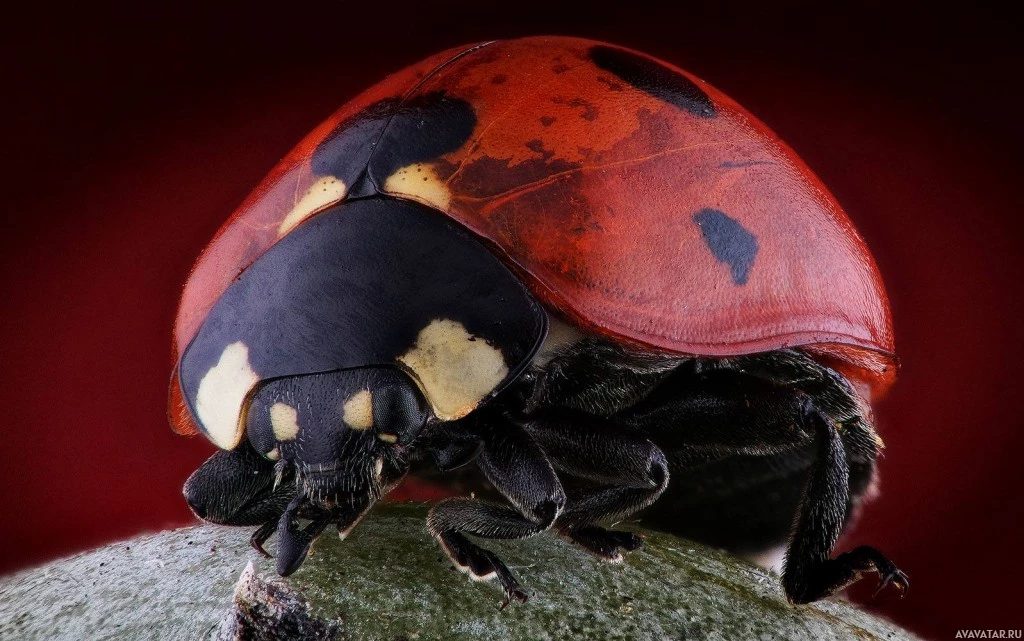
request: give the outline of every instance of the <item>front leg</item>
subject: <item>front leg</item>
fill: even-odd
[[[841,532],[849,496],[849,470],[841,437],[834,423],[807,401],[803,417],[807,427],[814,430],[817,444],[817,458],[810,472],[798,510],[793,535],[786,554],[783,583],[788,599],[795,603],[808,603],[831,595],[857,581],[866,573],[875,572],[881,577],[878,592],[893,583],[903,595],[909,588],[908,577],[879,551],[869,546],[862,546],[831,559],[830,554]]]
[[[216,452],[186,480],[183,490],[184,497],[191,509],[199,518],[212,523],[235,526],[263,525],[268,522],[276,522],[296,493],[293,473],[287,469],[281,469],[279,475],[274,463],[257,453],[246,439],[234,450]]]
[[[512,505],[506,506],[470,498],[455,498],[442,501],[432,508],[427,519],[428,528],[457,567],[477,580],[497,579],[504,589],[506,606],[513,598],[524,602],[527,596],[510,570],[495,554],[474,544],[464,534],[493,539],[521,539],[543,532],[552,526],[565,505],[565,496],[554,470],[543,451],[523,428],[510,422],[501,423],[484,429],[481,435],[482,448],[476,459],[477,465],[494,486]]]

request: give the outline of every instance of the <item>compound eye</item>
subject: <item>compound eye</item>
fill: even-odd
[[[372,400],[374,419],[378,439],[385,442],[407,444],[416,438],[428,417],[424,402],[417,390],[409,383],[402,381],[394,381],[374,392]]]

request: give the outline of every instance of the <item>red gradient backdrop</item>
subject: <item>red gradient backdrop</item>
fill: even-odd
[[[479,5],[391,3],[361,7],[283,3],[273,11],[252,7],[167,11],[126,5],[118,10],[10,17],[2,45],[3,223],[0,335],[0,405],[2,412],[0,571],[9,571],[129,535],[193,521],[180,496],[181,481],[212,451],[209,443],[173,436],[163,416],[175,299],[197,253],[238,202],[297,140],[342,102],[387,73],[445,47],[499,37],[555,32],[608,40],[652,53],[695,72],[739,101],[785,138],[831,188],[869,241],[889,288],[903,368],[900,379],[877,413],[888,448],[882,464],[882,494],[843,544],[874,543],[895,558],[913,579],[911,595],[902,602],[887,598],[872,606],[925,635],[947,639],[959,628],[1023,628],[1017,600],[1024,503],[1020,497],[1022,432],[1019,404],[1021,239],[1019,235],[1021,154],[1019,29],[1009,17],[985,13],[831,12],[805,7],[751,9],[655,8],[636,1],[599,12],[520,0],[497,17]]]

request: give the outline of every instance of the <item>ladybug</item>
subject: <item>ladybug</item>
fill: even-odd
[[[258,550],[276,533],[278,573],[288,576],[301,565],[313,541],[331,525],[343,536],[412,469],[477,468],[499,499],[447,498],[431,508],[426,525],[453,563],[476,579],[497,579],[508,601],[528,596],[502,559],[470,539],[521,539],[550,530],[609,562],[642,545],[637,535],[604,527],[659,502],[644,518],[652,525],[752,556],[786,545],[782,587],[794,604],[819,600],[872,573],[904,593],[909,580],[883,553],[865,546],[831,557],[840,532],[873,489],[881,441],[874,428],[870,403],[888,389],[896,372],[891,317],[880,275],[862,239],[832,195],[790,148],[730,98],[679,68],[623,47],[569,37],[532,37],[450,49],[394,74],[342,107],[282,159],[202,252],[185,286],[176,323],[170,418],[177,433],[205,435],[220,449],[185,482],[184,497],[198,517],[217,524],[257,527],[251,541]]]

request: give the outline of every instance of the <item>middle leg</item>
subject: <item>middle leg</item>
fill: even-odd
[[[623,519],[653,503],[667,487],[669,479],[668,462],[658,447],[642,436],[602,419],[577,412],[550,412],[531,421],[527,427],[559,471],[598,486],[571,494],[565,509],[556,521],[555,528],[559,534],[605,560],[618,561],[622,559],[621,552],[638,549],[643,541],[632,533],[605,529],[595,524]]]

